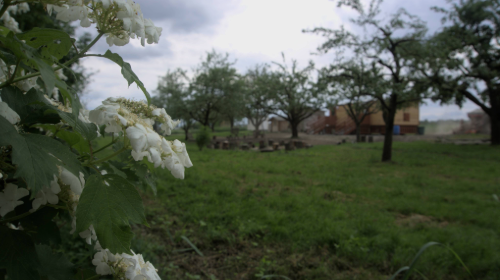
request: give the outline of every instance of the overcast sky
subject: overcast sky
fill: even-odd
[[[349,30],[356,30],[348,20],[357,14],[347,7],[337,8],[336,2],[325,0],[155,0],[136,0],[141,6],[145,18],[151,18],[155,24],[164,28],[158,44],[142,47],[137,39],[125,46],[109,48],[103,38],[91,51],[95,53],[103,53],[108,49],[121,55],[143,82],[148,90],[153,96],[158,82],[158,77],[164,75],[167,69],[183,68],[189,70],[196,67],[207,51],[214,49],[219,52],[227,52],[236,62],[236,68],[242,73],[256,64],[281,61],[281,51],[289,59],[296,59],[303,67],[312,59],[318,69],[333,62],[334,55],[313,55],[316,49],[324,40],[321,36],[302,32],[302,30],[320,27],[335,29],[343,25]],[[107,60],[96,58],[84,58],[83,65],[95,74],[84,101],[89,109],[96,108],[106,97],[119,96],[138,99],[145,99],[143,93],[133,84],[129,89],[121,74],[119,67]],[[392,14],[402,7],[426,21],[431,32],[439,28],[441,15],[435,13],[428,8],[435,5],[447,7],[446,0],[421,0],[415,1],[385,0],[382,6],[382,14]],[[467,102],[461,109],[455,105],[443,106],[428,101],[426,105],[421,105],[420,120],[455,119],[467,119],[466,113],[476,109],[477,105]],[[77,35],[85,31],[96,34],[95,26],[78,30]]]

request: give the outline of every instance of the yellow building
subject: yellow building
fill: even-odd
[[[356,127],[354,122],[347,113],[347,105],[340,105],[331,110],[330,111],[330,116],[319,119],[316,123],[312,124],[309,133],[343,134],[354,134]],[[395,117],[394,125],[399,127],[399,134],[417,133],[419,124],[419,107],[417,103],[415,105],[404,108],[397,111]],[[385,124],[381,110],[376,113],[366,116],[361,125],[360,130],[361,134],[385,134]],[[374,104],[374,106],[378,106],[378,104]]]

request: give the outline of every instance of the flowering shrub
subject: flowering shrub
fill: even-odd
[[[74,58],[61,65],[60,61],[74,45],[74,40],[66,33],[59,30],[37,28],[22,33],[12,15],[21,12],[29,12],[29,4],[4,0],[0,10],[0,80],[0,278],[7,274],[8,279],[74,279],[78,268],[67,261],[63,255],[55,254],[50,246],[54,236],[59,235],[59,228],[53,220],[55,216],[67,218],[72,227],[71,233],[77,234],[94,248],[92,263],[96,273],[90,279],[106,278],[123,279],[159,279],[156,268],[130,249],[132,234],[130,223],[147,224],[141,198],[136,188],[139,185],[152,185],[148,178],[145,161],[149,161],[156,168],[167,168],[175,178],[184,179],[185,168],[193,166],[183,142],[166,140],[161,134],[168,134],[179,123],[171,119],[165,110],[151,105],[149,94],[130,66],[119,55],[108,50],[104,55],[86,53],[104,35],[109,45],[123,46],[136,37],[144,45],[158,42],[162,29],[154,26],[152,21],[144,18],[139,5],[130,0],[48,0],[27,2],[41,2],[49,14],[55,13],[57,19],[64,21],[79,21],[82,27],[96,26],[99,34],[88,46],[80,50]],[[89,56],[105,58],[118,64],[129,85],[135,83],[145,93],[146,101],[136,101],[123,98],[109,98],[91,112],[83,109],[77,95],[66,84],[61,70],[80,58]],[[104,134],[112,134],[112,139],[100,149],[91,142]],[[102,156],[102,152],[112,145],[116,146],[113,153]],[[159,122],[159,134],[152,126]],[[120,161],[110,161],[115,157],[120,157]]]

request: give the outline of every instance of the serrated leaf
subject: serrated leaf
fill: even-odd
[[[72,279],[74,275],[75,271],[74,265],[66,259],[63,255],[57,254],[53,254],[50,247],[46,245],[36,245],[36,251],[40,264],[39,271],[41,275],[46,277],[50,280],[65,280]]]
[[[135,187],[125,179],[117,175],[110,174],[105,176],[97,175],[93,175],[87,180],[80,198],[76,214],[77,220],[76,232],[81,232],[87,230],[92,224],[96,232],[97,237],[102,247],[108,249],[113,253],[130,253],[130,243],[133,236],[129,222],[147,224],[144,213],[144,209],[141,198]]]
[[[0,268],[3,268],[7,270],[8,279],[17,280],[26,280],[41,279],[37,270],[39,263],[36,253],[35,247],[31,239],[25,232],[18,230],[12,230],[2,225],[0,228]]]
[[[68,147],[51,138],[45,136],[34,134],[19,134],[17,131],[4,117],[0,116],[0,131],[3,131],[0,135],[0,145],[4,146],[11,145],[13,150],[12,155],[13,164],[17,165],[17,169],[14,178],[22,178],[26,181],[27,185],[32,191],[32,196],[45,186],[49,186],[52,180],[54,175],[58,173],[58,166],[62,166],[78,177],[81,166],[75,154],[70,151]]]
[[[144,95],[145,95],[149,106],[151,103],[151,97],[144,85],[139,79],[137,75],[132,71],[131,66],[129,63],[123,61],[122,57],[119,55],[115,53],[113,53],[109,50],[107,50],[103,56],[103,57],[107,58],[116,63],[122,68],[121,72],[123,76],[127,81],[129,86],[134,82],[136,83],[139,88],[143,91]]]
[[[11,31],[6,37],[0,36],[0,42],[4,48],[6,48],[13,52],[14,55],[19,59],[20,59],[29,66],[37,69],[40,73],[41,77],[44,82],[46,91],[51,93],[55,84],[56,78],[55,74],[51,66],[44,62],[41,55],[37,50],[22,42],[16,37]]]
[[[32,88],[25,95],[21,90],[16,87],[10,86],[3,88],[1,94],[2,100],[8,104],[10,108],[17,112],[21,119],[20,124],[27,124],[36,123],[40,122],[40,118],[51,114],[51,112],[47,112],[47,109],[52,107],[48,102],[44,97],[40,95],[36,89]],[[55,120],[59,121],[59,118],[56,116],[52,116]]]
[[[36,49],[41,49],[41,55],[45,58],[47,58],[53,61],[58,61],[67,55],[72,45],[71,37],[65,32],[61,30],[42,28],[36,28],[36,27],[31,30],[20,34],[16,34],[16,37],[22,40],[25,40],[26,44]]]

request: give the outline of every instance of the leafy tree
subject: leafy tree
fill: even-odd
[[[424,22],[409,13],[404,9],[400,9],[387,20],[379,19],[381,0],[372,0],[366,12],[360,0],[343,0],[338,2],[338,6],[347,5],[359,13],[359,17],[351,21],[367,31],[362,37],[345,30],[342,26],[338,31],[325,28],[316,28],[307,32],[312,32],[323,35],[328,40],[318,48],[319,51],[325,53],[333,49],[338,50],[348,48],[352,50],[358,55],[365,57],[367,61],[374,62],[385,70],[384,78],[387,83],[387,92],[372,94],[381,104],[385,123],[385,134],[382,161],[392,161],[392,150],[394,118],[398,108],[421,100],[426,92],[420,85],[421,81],[413,77],[410,67],[413,58],[420,41],[424,39],[427,29]]]
[[[293,59],[291,69],[285,63],[285,58],[283,54],[283,64],[272,62],[278,66],[278,71],[275,72],[274,79],[276,86],[273,91],[272,98],[272,112],[277,115],[283,118],[289,122],[292,130],[292,138],[298,138],[298,125],[304,120],[311,116],[322,108],[325,102],[325,97],[322,90],[317,81],[313,81],[311,73],[314,69],[314,64],[310,61],[308,66],[302,69],[298,69],[297,61]]]
[[[354,59],[342,64],[333,65],[328,69],[323,69],[322,75],[333,88],[333,93],[340,102],[345,102],[345,108],[348,115],[356,125],[356,131],[357,141],[360,142],[360,128],[362,123],[366,117],[379,111],[379,106],[377,101],[373,97],[384,93],[383,79],[378,68],[373,65],[368,69],[362,60]]]
[[[259,135],[259,129],[262,124],[266,120],[271,109],[270,101],[276,85],[274,77],[268,65],[258,65],[253,69],[249,69],[245,76],[245,89],[244,93],[245,97],[245,115],[249,121],[255,128],[255,134]]]
[[[467,98],[478,106],[490,117],[491,129],[491,145],[500,145],[500,54],[499,50],[500,34],[500,23],[498,19],[500,15],[500,2],[493,0],[468,0],[453,4],[450,10],[439,8],[433,9],[444,14],[443,22],[449,21],[450,25],[446,26],[426,43],[427,51],[417,61],[415,65],[428,80],[430,86],[434,89],[436,94],[432,97],[435,101],[439,100],[443,103],[454,102],[460,107]]]
[[[201,152],[203,148],[203,147],[210,143],[210,131],[208,127],[204,126],[202,126],[198,132],[195,139],[198,147]]]
[[[173,71],[168,70],[165,76],[161,77],[156,90],[157,96],[152,97],[152,103],[161,108],[165,108],[170,114],[172,118],[181,120],[181,126],[185,134],[185,140],[188,140],[189,129],[193,126],[194,122],[191,116],[189,89],[189,81],[185,71],[181,69],[177,69]]]
[[[194,77],[190,85],[190,114],[193,119],[199,122],[204,126],[210,126],[213,132],[216,123],[220,121],[224,116],[234,117],[235,113],[231,111],[223,106],[229,106],[233,102],[225,100],[227,98],[233,99],[236,94],[234,84],[238,78],[236,69],[233,67],[234,63],[229,61],[229,56],[227,53],[223,55],[218,53],[213,50],[207,54],[205,59],[195,71]]]

